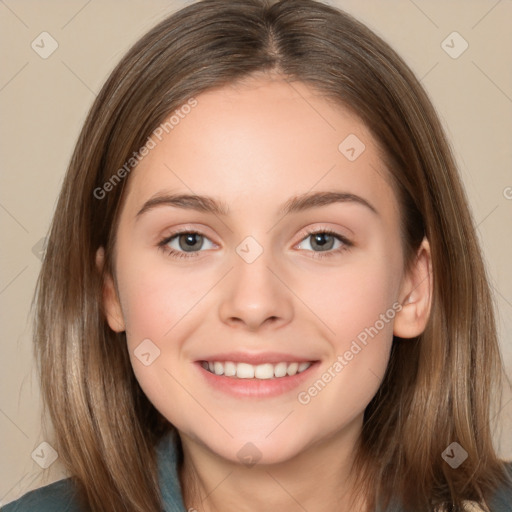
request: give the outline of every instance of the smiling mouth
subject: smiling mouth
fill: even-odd
[[[276,379],[293,376],[307,370],[313,363],[313,361],[305,362],[280,362],[275,364],[267,363],[255,365],[241,362],[223,361],[201,361],[202,367],[209,372],[218,376],[223,376],[238,379],[252,379],[265,380]]]

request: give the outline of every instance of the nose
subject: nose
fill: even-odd
[[[271,262],[265,250],[254,262],[248,263],[237,256],[234,269],[223,282],[222,298],[219,309],[219,314],[222,321],[231,327],[244,328],[251,331],[256,331],[265,326],[281,327],[291,321],[293,317],[293,294],[286,284],[286,277],[273,262]]]

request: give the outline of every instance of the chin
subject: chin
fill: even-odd
[[[271,434],[268,438],[266,434],[252,435],[240,435],[228,440],[224,439],[220,442],[213,444],[211,439],[207,439],[204,444],[209,450],[231,462],[250,467],[256,464],[261,465],[268,465],[284,463],[294,458],[307,448],[307,444],[305,440],[295,438],[297,433],[285,432],[280,435]]]

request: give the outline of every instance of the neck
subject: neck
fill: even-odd
[[[215,512],[265,512],[269,510],[306,510],[310,512],[345,511],[362,512],[366,510],[360,496],[355,500],[354,475],[351,470],[361,426],[361,419],[340,432],[311,444],[291,459],[272,464],[257,464],[251,467],[220,457],[203,444],[180,433],[184,455],[184,462],[180,470],[184,502],[188,511]]]

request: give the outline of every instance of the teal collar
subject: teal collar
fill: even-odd
[[[178,468],[178,436],[174,432],[170,432],[161,439],[157,446],[157,455],[160,489],[164,508],[163,512],[187,512],[184,503],[179,481]],[[494,512],[510,512],[512,503],[512,486],[509,485],[499,489],[491,501],[491,509]],[[394,503],[387,508],[386,512],[404,512],[398,503]],[[507,468],[512,478],[512,462],[507,462]]]
[[[159,480],[164,512],[187,512],[184,504],[179,481],[178,468],[178,449],[176,435],[172,431],[161,439],[157,447],[157,453]]]

